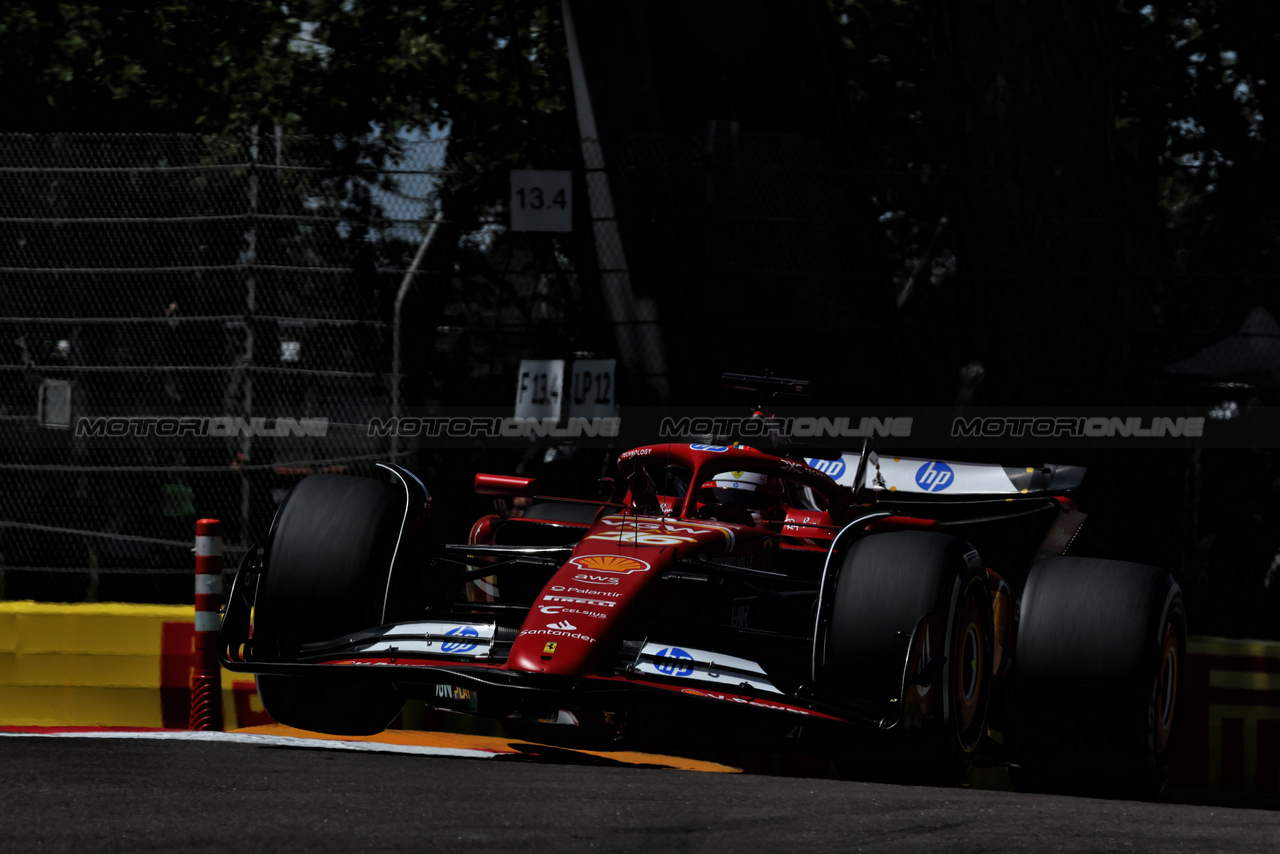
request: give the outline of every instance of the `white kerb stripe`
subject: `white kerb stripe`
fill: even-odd
[[[197,611],[195,615],[194,630],[197,632],[218,631],[220,627],[220,615],[216,612]]]
[[[196,536],[196,555],[202,557],[222,557],[223,553],[223,544],[222,537]]]
[[[218,574],[195,574],[195,594],[220,594],[223,590],[223,580],[222,576],[219,572]]]

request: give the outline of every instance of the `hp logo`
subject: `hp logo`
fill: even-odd
[[[693,662],[693,656],[680,648],[672,647],[662,649],[657,652],[655,657],[660,660],[655,664],[655,668],[660,674],[679,677],[691,675],[693,671],[692,665],[684,662]]]
[[[838,479],[845,472],[846,464],[843,458],[837,460],[819,459],[807,459],[808,465],[813,468],[826,474],[833,479]]]
[[[947,489],[953,482],[955,478],[954,472],[950,466],[942,462],[930,462],[921,466],[917,471],[915,477],[916,484],[925,492],[938,492]]]
[[[440,650],[445,653],[466,653],[475,650],[479,644],[456,640],[444,643]],[[458,638],[475,638],[479,636],[478,630],[470,626],[460,626],[446,632],[447,636]]]

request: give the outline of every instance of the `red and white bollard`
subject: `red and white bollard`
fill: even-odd
[[[217,658],[217,649],[222,599],[223,551],[220,520],[202,519],[196,522],[195,618],[193,644],[193,668],[191,682],[191,699],[189,729],[203,731],[223,731],[223,722],[221,687],[221,668]]]

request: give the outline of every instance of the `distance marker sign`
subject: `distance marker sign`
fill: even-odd
[[[572,232],[572,172],[567,170],[511,170],[510,227],[512,231]]]
[[[606,418],[614,415],[615,403],[615,359],[579,359],[572,362],[569,393],[569,417]]]
[[[518,379],[515,416],[522,418],[551,418],[558,421],[560,417],[565,364],[563,360],[521,360]]]

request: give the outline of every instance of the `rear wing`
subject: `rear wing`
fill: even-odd
[[[995,464],[946,461],[934,459],[894,456],[871,452],[862,485],[866,489],[909,494],[933,494],[962,497],[1064,492],[1080,487],[1086,470],[1083,466],[1051,465],[1012,467]],[[843,452],[839,459],[805,458],[809,466],[825,473],[841,485],[854,489],[861,456],[858,452]]]

